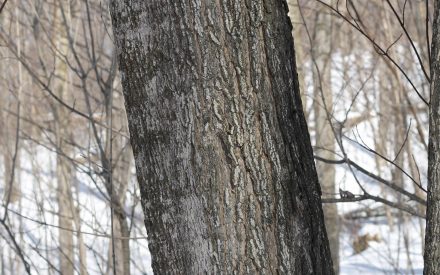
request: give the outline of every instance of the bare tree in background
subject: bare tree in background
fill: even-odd
[[[315,14],[315,18],[311,53],[313,73],[313,88],[314,92],[313,97],[314,101],[313,104],[315,132],[315,146],[314,153],[324,158],[331,160],[335,159],[335,134],[332,127],[333,105],[333,101],[331,77],[331,59],[333,50],[332,21],[332,17],[325,7],[321,6]],[[339,221],[337,204],[327,204],[323,206],[325,222],[328,235],[335,273],[339,275]],[[332,195],[336,193],[335,178],[335,166],[331,164],[323,162],[317,162],[316,166],[319,180],[323,194],[328,195]]]
[[[59,152],[56,159],[56,167],[58,214],[58,224],[60,228],[58,235],[59,241],[59,247],[60,269],[64,275],[74,275],[74,265],[73,212],[73,198],[71,193],[74,174],[74,170],[71,162],[68,158],[72,158],[72,150],[68,143],[72,134],[70,125],[72,124],[69,111],[56,101],[51,103],[55,121],[55,133],[56,147]],[[68,31],[70,30],[65,26],[70,26],[71,19],[70,0],[61,0],[55,3],[53,28],[55,35],[52,43],[58,51],[55,57],[55,68],[54,73],[59,77],[54,86],[54,90],[57,96],[62,100],[69,102],[71,97],[70,83],[70,78],[67,63],[69,52]]]
[[[21,1],[10,5],[11,9],[17,8],[22,15],[19,19],[7,8],[2,14],[5,24],[0,25],[3,64],[8,74],[1,77],[1,103],[6,97],[3,87],[10,85],[11,105],[1,105],[2,124],[11,128],[6,132],[0,131],[2,135],[2,152],[8,150],[14,156],[14,150],[25,155],[25,165],[9,165],[16,182],[23,173],[30,180],[26,182],[25,194],[19,198],[17,204],[3,205],[9,215],[1,232],[1,246],[8,243],[1,261],[2,274],[9,274],[26,264],[26,271],[45,269],[48,273],[77,274],[87,274],[91,272],[126,274],[137,272],[146,273],[150,268],[147,263],[136,263],[132,256],[149,255],[142,220],[135,209],[139,201],[133,175],[131,150],[128,141],[127,124],[120,87],[116,74],[116,67],[112,42],[108,31],[110,27],[108,10],[97,1],[88,1],[81,5],[76,1],[64,0],[40,1]],[[19,150],[10,145],[13,135],[21,139]],[[15,63],[22,67],[23,77],[18,77]],[[101,203],[109,207],[99,212],[94,208]],[[21,85],[27,84],[27,89],[15,89],[15,80]],[[20,232],[14,239],[3,232]],[[19,102],[24,112],[18,112],[14,102]],[[14,32],[16,24],[21,30],[20,37]],[[19,260],[10,264],[9,254]],[[12,101],[19,90],[24,94]],[[33,229],[37,223],[38,230]],[[34,236],[38,237],[36,244]]]

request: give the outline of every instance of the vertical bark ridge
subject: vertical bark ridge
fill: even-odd
[[[433,30],[431,52],[431,81],[429,117],[429,133],[428,166],[428,182],[427,209],[426,218],[427,216],[425,243],[424,261],[425,265],[424,270],[424,274],[429,275],[440,274],[440,137],[440,47],[440,2],[437,0],[434,3],[434,13]]]

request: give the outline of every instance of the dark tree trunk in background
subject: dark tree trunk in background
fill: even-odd
[[[325,231],[319,185],[313,159],[309,136],[300,100],[290,23],[285,0],[248,1],[236,0],[113,0],[111,11],[132,143],[154,270],[156,274],[333,274],[329,246]]]
[[[428,181],[427,216],[425,243],[424,263],[425,262],[424,274],[435,275],[440,274],[440,55],[440,1],[436,0],[434,6],[434,15],[433,30],[431,52],[431,82],[429,120],[429,139],[428,162]]]

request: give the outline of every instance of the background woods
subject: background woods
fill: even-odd
[[[238,1],[217,1],[224,4],[218,11],[209,0],[203,8],[195,5],[180,8],[168,4],[182,13],[181,43],[189,43],[195,39],[204,51],[195,51],[173,76],[163,78],[182,83],[179,87],[189,93],[192,83],[198,83],[194,88],[201,103],[214,101],[212,109],[203,105],[209,121],[194,119],[197,130],[209,124],[205,134],[195,138],[201,159],[211,160],[209,164],[228,185],[218,187],[209,198],[212,215],[230,211],[230,223],[215,219],[208,227],[220,225],[215,237],[234,236],[248,222],[265,222],[250,219],[255,211],[271,210],[276,194],[264,195],[270,184],[270,167],[275,166],[274,155],[267,154],[260,162],[260,151],[266,150],[264,120],[270,127],[276,123],[269,103],[264,106],[264,93],[253,93],[258,88],[264,92],[288,79],[273,81],[267,76],[280,75],[262,59],[277,49],[288,49],[295,53],[301,100],[310,135],[322,196],[324,217],[335,273],[350,274],[361,272],[368,274],[422,274],[425,245],[425,219],[438,215],[436,186],[432,183],[428,199],[428,181],[436,183],[435,156],[436,140],[436,119],[436,97],[437,69],[438,36],[436,24],[438,1],[412,0],[287,0],[295,45],[289,45],[283,35],[260,34],[255,27],[262,21],[286,26],[282,16],[276,20],[269,16],[281,8],[273,1],[267,1],[267,7],[261,8],[258,1],[249,6]],[[0,226],[0,274],[153,274],[143,213],[150,205],[146,202],[142,205],[130,140],[129,127],[115,48],[121,28],[114,39],[112,24],[119,24],[107,1],[43,0],[7,1],[0,14]],[[149,82],[159,71],[168,72],[170,55],[161,56],[161,46],[185,50],[184,44],[156,43],[148,49],[150,59],[139,65]],[[270,266],[263,248],[267,243],[250,242],[247,252],[260,251],[258,260],[243,265],[263,269]],[[260,116],[261,132],[256,125],[241,129],[243,141],[232,139],[247,117],[253,124],[251,110],[268,108]],[[436,274],[436,239],[428,236],[426,260],[429,274]],[[153,151],[159,147],[164,155],[174,152],[159,146],[159,136],[150,136],[145,141]],[[173,96],[179,90],[165,86],[168,96],[162,103],[177,108]],[[235,176],[249,186],[240,193],[229,183]],[[216,82],[199,82],[196,73],[219,76]],[[248,231],[248,241],[269,238],[260,231]],[[219,264],[235,257],[222,252],[228,249],[218,245]],[[233,49],[222,63],[216,57],[223,56],[222,47]],[[235,170],[211,159],[224,159],[225,164],[238,163]],[[426,234],[436,236],[434,217]],[[208,177],[202,166],[193,174]],[[240,151],[233,148],[241,142],[249,146]],[[179,78],[182,74],[191,75],[191,83]],[[195,14],[202,8],[209,12],[199,18]],[[268,183],[266,187],[261,185],[252,190],[253,182]],[[162,228],[147,227],[158,236]],[[158,36],[156,42],[168,41],[169,37]],[[227,112],[226,106],[236,106],[236,112]],[[137,88],[134,82],[123,87],[133,90]],[[182,126],[178,132],[190,134],[190,130]],[[186,193],[184,188],[164,192]],[[190,62],[202,65],[192,71]],[[427,199],[434,202],[426,213]],[[221,205],[230,198],[230,209]],[[205,63],[198,63],[198,56],[206,57]],[[210,22],[225,17],[223,23]],[[178,239],[182,240],[181,232],[176,228]],[[190,243],[196,239],[193,235],[186,240]],[[182,179],[188,175],[169,175]],[[253,199],[261,201],[255,209]],[[121,70],[134,69],[126,64]],[[229,83],[228,79],[238,79],[236,83]],[[232,266],[240,266],[236,258]],[[154,171],[144,172],[152,177]]]
[[[140,274],[150,271],[148,262],[149,256],[141,211],[139,207],[139,192],[133,176],[134,172],[132,156],[129,144],[127,125],[119,81],[117,76],[110,21],[106,6],[99,2],[64,1],[21,1],[9,4],[2,12],[0,30],[2,65],[2,95],[1,132],[3,213],[1,274],[13,272],[24,273],[24,264],[34,271],[68,274],[111,273],[114,268],[117,274]],[[144,258],[146,262],[135,262],[136,258]],[[14,234],[6,235],[10,231]]]

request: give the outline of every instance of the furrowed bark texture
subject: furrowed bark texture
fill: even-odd
[[[440,15],[440,1],[436,0],[434,6],[434,16],[432,42],[431,51],[431,95],[429,116],[430,120],[429,125],[429,139],[428,162],[428,185],[427,208],[427,216],[425,243],[424,264],[425,262],[424,274],[440,274]]]
[[[313,159],[309,136],[301,105],[290,24],[285,1],[198,0],[113,0],[111,10],[131,138],[152,258],[153,271],[158,274],[257,274],[333,274],[330,253],[323,220],[319,185]]]

